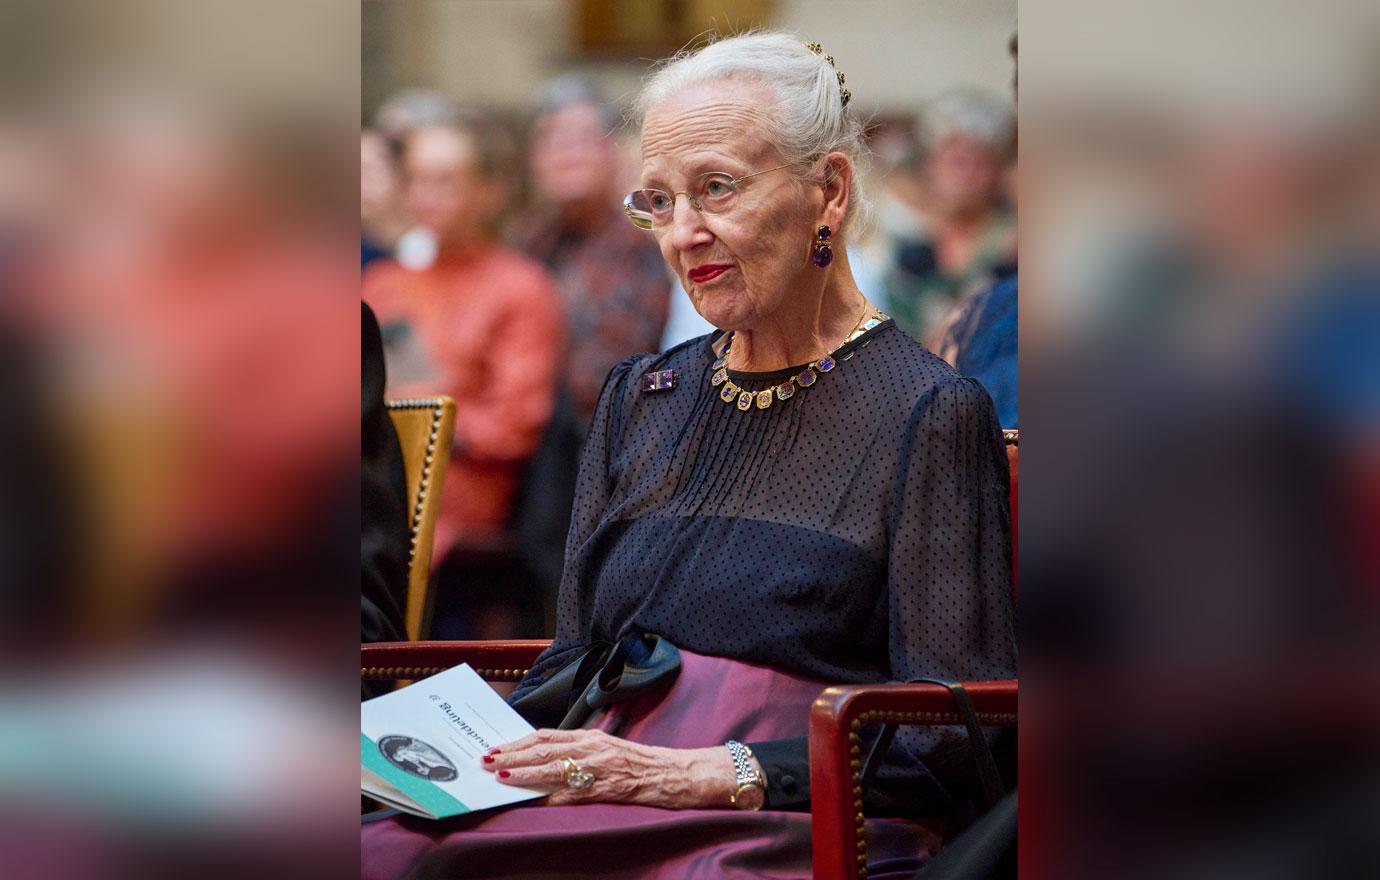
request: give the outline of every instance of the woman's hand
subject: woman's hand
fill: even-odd
[[[595,730],[566,731],[543,729],[499,747],[484,758],[483,768],[497,773],[502,783],[530,787],[556,787],[545,802],[552,805],[592,802],[629,803],[683,809],[728,806],[735,787],[735,773],[731,756],[727,748],[675,749],[642,745]],[[581,790],[567,786],[565,757],[571,758],[584,770],[594,775],[593,785]]]

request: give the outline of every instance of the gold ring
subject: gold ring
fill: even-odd
[[[584,770],[570,757],[564,757],[563,762],[565,767],[564,772],[566,783],[571,789],[583,790],[591,787],[595,779],[592,773]]]

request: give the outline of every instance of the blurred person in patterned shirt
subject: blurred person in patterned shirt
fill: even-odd
[[[614,365],[631,354],[658,351],[670,294],[670,279],[655,243],[625,220],[617,194],[620,172],[627,165],[612,134],[619,122],[619,117],[591,84],[576,75],[558,77],[547,86],[532,131],[529,168],[538,203],[517,229],[513,240],[519,249],[546,265],[556,277],[568,330],[569,362],[566,380],[582,432],[593,411],[606,376]]]

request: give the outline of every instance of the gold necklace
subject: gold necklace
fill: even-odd
[[[808,364],[805,368],[774,387],[754,392],[740,388],[728,378],[727,365],[734,336],[731,332],[721,355],[712,365],[711,386],[719,388],[718,398],[726,403],[733,404],[740,411],[746,412],[754,407],[765,410],[776,400],[785,401],[793,397],[799,389],[809,388],[817,382],[820,376],[832,371],[838,364],[837,352],[862,335],[890,319],[888,315],[872,308],[870,318],[868,305],[865,301],[863,316],[846,337],[834,351]]]

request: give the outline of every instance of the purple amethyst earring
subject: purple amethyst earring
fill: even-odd
[[[822,224],[818,228],[811,256],[813,263],[820,269],[826,268],[832,261],[832,249],[829,240],[832,234],[830,227]]]

